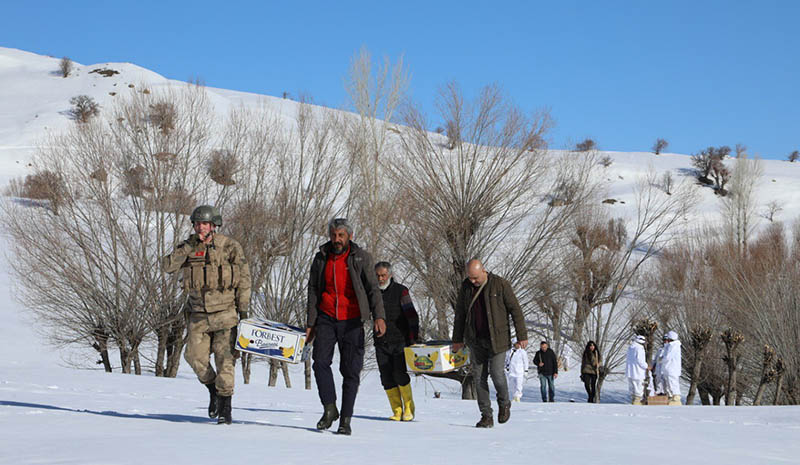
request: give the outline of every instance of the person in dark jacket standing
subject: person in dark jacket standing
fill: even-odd
[[[551,349],[546,341],[540,342],[540,350],[536,352],[533,362],[537,367],[540,384],[541,395],[543,402],[554,402],[554,379],[558,377],[558,366],[555,352]]]
[[[388,419],[396,421],[413,421],[415,407],[404,355],[404,348],[416,342],[419,332],[418,316],[411,300],[408,288],[394,280],[390,262],[381,261],[375,265],[376,276],[382,296],[386,319],[386,332],[384,336],[375,338],[376,357],[380,374],[381,382],[389,400],[393,415]]]
[[[345,218],[337,218],[330,221],[328,228],[330,241],[322,245],[312,261],[308,287],[306,343],[314,342],[312,354],[314,374],[324,411],[316,427],[321,430],[329,428],[341,415],[336,406],[336,392],[331,368],[334,347],[338,345],[340,358],[339,368],[343,378],[341,417],[337,433],[347,435],[352,434],[350,424],[363,366],[365,336],[363,324],[372,317],[374,321],[374,336],[378,338],[384,336],[386,329],[384,309],[370,254],[352,241],[353,228]]]
[[[589,341],[582,355],[581,372],[581,379],[584,383],[588,398],[587,402],[592,403],[596,402],[596,387],[601,361],[601,356],[594,341]]]
[[[488,428],[493,427],[493,414],[489,396],[488,377],[490,373],[497,393],[498,411],[498,423],[505,423],[510,417],[511,405],[504,368],[506,352],[512,347],[509,317],[513,320],[516,336],[518,340],[514,347],[525,349],[527,345],[527,329],[522,311],[508,281],[487,271],[478,259],[468,261],[466,268],[467,278],[462,283],[455,309],[455,315],[452,340],[452,351],[459,351],[465,343],[469,346],[472,375],[475,381],[481,418],[475,427]]]

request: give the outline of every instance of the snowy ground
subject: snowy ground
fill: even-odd
[[[622,379],[607,380],[602,405],[588,405],[576,369],[565,373],[556,381],[558,403],[540,404],[536,378],[527,381],[524,402],[514,405],[510,422],[490,430],[478,430],[473,427],[479,416],[475,401],[459,401],[455,384],[414,379],[418,419],[411,423],[388,422],[388,405],[375,372],[366,375],[358,399],[351,438],[313,429],[322,410],[315,390],[267,388],[265,365],[256,365],[251,385],[242,385],[238,375],[232,426],[216,426],[206,416],[207,393],[184,363],[177,380],[67,368],[75,353],[54,350],[25,317],[24,305],[14,300],[4,256],[0,259],[0,464],[61,463],[97,464],[266,462],[271,463],[327,463],[436,464],[457,463],[640,464],[644,461],[677,464],[743,464],[800,463],[800,407],[646,407],[625,405],[627,391]],[[73,124],[64,114],[71,96],[88,93],[105,106],[115,98],[109,92],[128,92],[143,84],[153,86],[169,84],[162,76],[130,64],[78,65],[75,77],[64,79],[54,75],[58,60],[0,47],[0,181],[24,174],[35,144],[47,133]],[[690,164],[687,156],[638,153],[609,153],[615,162],[608,169],[609,197],[628,201],[610,208],[629,209],[633,183],[651,164],[658,173],[668,170],[681,177]],[[777,198],[785,208],[777,218],[789,220],[800,215],[800,165],[768,160],[762,185],[762,203]],[[239,102],[262,103],[290,115],[292,102],[210,88],[219,111]],[[714,214],[718,200],[706,188],[700,205],[701,215]],[[88,71],[108,66],[122,73],[107,79]],[[293,384],[302,386],[302,372],[293,371]],[[433,399],[434,390],[442,391],[443,399]]]

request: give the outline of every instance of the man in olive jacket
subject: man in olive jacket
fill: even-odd
[[[162,259],[162,269],[169,274],[182,270],[183,289],[188,298],[189,309],[188,332],[185,359],[194,370],[200,382],[206,385],[210,394],[208,413],[211,418],[219,417],[218,423],[231,424],[231,399],[234,389],[236,351],[234,347],[236,334],[235,328],[241,318],[247,318],[251,291],[251,278],[248,264],[241,246],[236,240],[216,232],[216,228],[222,225],[222,217],[214,206],[202,205],[193,210],[190,218],[195,232],[188,239],[177,244],[173,252]],[[216,370],[211,366],[210,356],[213,352]]]
[[[455,310],[455,316],[452,340],[452,351],[458,351],[466,343],[470,350],[470,364],[477,389],[478,405],[482,416],[476,427],[488,428],[493,426],[493,414],[489,396],[488,377],[490,373],[497,393],[498,409],[498,423],[504,423],[509,420],[511,403],[508,397],[507,381],[504,371],[505,353],[512,347],[509,316],[513,319],[516,337],[518,341],[514,346],[523,349],[527,347],[527,331],[522,311],[508,281],[496,275],[487,272],[480,260],[474,259],[468,262],[466,267],[467,277],[462,283]]]

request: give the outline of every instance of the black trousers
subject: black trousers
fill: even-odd
[[[331,366],[333,358],[334,347],[338,346],[340,359],[339,369],[343,379],[342,392],[341,417],[352,417],[356,397],[360,381],[360,374],[363,367],[364,351],[364,334],[363,325],[360,318],[345,320],[336,320],[321,312],[317,319],[315,330],[316,335],[313,342],[312,365],[321,401],[324,406],[336,402],[336,391]]]
[[[584,381],[584,385],[588,396],[588,402],[592,404],[595,400],[596,394],[596,388],[598,376],[594,374],[581,374]]]
[[[398,386],[404,386],[410,383],[410,378],[407,372],[404,353],[405,343],[378,343],[375,347],[377,361],[382,385],[385,390],[389,390]]]

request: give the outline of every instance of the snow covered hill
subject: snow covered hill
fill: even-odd
[[[266,388],[266,365],[255,364],[252,384],[243,385],[238,374],[232,426],[211,425],[205,414],[207,393],[184,363],[176,380],[68,368],[69,354],[56,350],[26,317],[23,305],[15,300],[5,255],[0,260],[0,464],[45,463],[105,464],[114,463],[220,463],[224,462],[434,464],[457,463],[639,464],[648,461],[688,464],[741,464],[800,463],[800,407],[647,407],[624,405],[627,398],[625,380],[612,378],[605,383],[602,405],[588,405],[575,369],[561,374],[556,383],[556,404],[540,404],[536,377],[527,380],[524,401],[513,406],[510,422],[487,431],[472,428],[479,417],[476,402],[459,400],[457,385],[416,377],[413,383],[418,415],[413,423],[389,422],[388,404],[375,371],[366,374],[357,402],[351,438],[313,429],[321,411],[316,390]],[[27,166],[36,145],[50,131],[59,131],[74,123],[65,115],[71,96],[87,94],[104,106],[128,91],[179,84],[133,64],[107,63],[75,67],[74,75],[66,79],[57,75],[58,59],[0,47],[0,183],[28,173]],[[688,175],[689,159],[687,155],[605,152],[614,162],[605,170],[609,186],[608,197],[620,201],[608,208],[630,213],[635,181],[650,168],[658,173],[669,171],[678,178]],[[759,194],[762,205],[774,199],[784,207],[775,218],[790,221],[800,216],[800,163],[767,160]],[[232,105],[263,105],[290,116],[296,105],[288,100],[209,88],[214,105],[221,113]],[[694,216],[706,219],[717,215],[719,199],[705,188]],[[91,72],[97,68],[120,71],[110,77]],[[293,385],[302,387],[302,372],[293,371]],[[442,391],[442,399],[434,399],[433,391]]]

